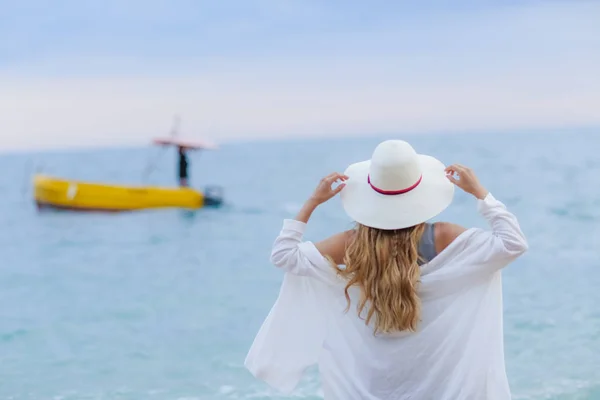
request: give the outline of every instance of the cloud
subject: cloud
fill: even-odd
[[[393,133],[451,130],[485,130],[600,125],[600,78],[596,75],[600,67],[600,28],[597,23],[600,12],[600,5],[589,2],[549,2],[461,11],[410,9],[409,16],[363,9],[354,3],[339,16],[334,7],[315,2],[254,2],[247,9],[214,19],[188,37],[167,30],[155,15],[169,8],[166,2],[152,2],[134,18],[134,8],[122,16],[133,31],[140,20],[160,26],[150,39],[158,38],[162,32],[169,40],[136,44],[141,38],[135,35],[122,38],[123,44],[111,44],[108,34],[80,49],[75,40],[55,47],[41,57],[31,54],[23,58],[36,60],[28,63],[16,57],[0,71],[0,129],[4,148],[41,147],[142,143],[167,131],[174,112],[183,116],[183,130],[190,135],[205,135],[219,140],[294,135]],[[175,2],[168,15],[183,23],[191,16],[181,15],[182,2]],[[352,27],[362,9],[371,22]],[[114,2],[109,2],[105,13],[118,20]],[[280,17],[278,24],[267,21],[273,14]]]

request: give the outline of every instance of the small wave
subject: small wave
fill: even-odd
[[[221,386],[218,391],[219,394],[230,394],[234,392],[235,390],[236,389],[232,386],[226,385],[222,386]]]
[[[598,216],[588,212],[580,207],[575,208],[577,209],[563,207],[557,208],[549,208],[550,213],[556,216],[560,217],[564,217],[580,221],[594,221],[598,219]]]
[[[555,381],[553,385],[548,386],[541,390],[532,391],[528,393],[515,393],[513,397],[516,400],[590,400],[600,398],[600,386],[591,382],[572,380]]]
[[[265,210],[260,208],[254,207],[247,207],[249,208],[244,208],[237,210],[244,214],[249,215],[255,215],[264,214],[265,212]]]
[[[18,329],[13,331],[2,333],[0,333],[0,342],[11,342],[17,339],[27,335],[27,331],[23,329]]]

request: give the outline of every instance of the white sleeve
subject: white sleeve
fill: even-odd
[[[270,259],[275,266],[295,275],[302,276],[309,276],[314,277],[326,283],[333,283],[337,278],[337,274],[332,264],[324,257],[320,253],[313,243],[308,241],[303,242],[303,236],[306,229],[306,224],[296,220],[287,219],[284,220],[282,229],[273,246]]]
[[[495,199],[490,192],[483,200],[478,200],[478,211],[486,220],[491,227],[491,231],[482,232],[482,235],[477,235],[478,239],[472,244],[477,246],[476,253],[484,259],[480,260],[487,263],[495,269],[499,269],[504,267],[528,250],[528,244],[515,215],[508,211],[505,205],[501,202]]]

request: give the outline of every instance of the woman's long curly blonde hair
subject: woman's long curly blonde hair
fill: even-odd
[[[361,293],[357,308],[359,316],[367,309],[365,321],[367,325],[374,319],[375,333],[388,333],[404,331],[416,331],[420,316],[420,300],[417,293],[420,280],[420,272],[418,246],[425,228],[425,224],[397,230],[381,230],[358,224],[347,246],[344,259],[345,267],[336,266],[338,273],[347,280],[345,294],[349,309],[351,302],[348,290],[353,286],[357,286]]]

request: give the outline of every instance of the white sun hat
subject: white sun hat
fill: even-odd
[[[431,156],[418,154],[409,143],[399,140],[388,140],[379,144],[373,154],[371,160],[361,162],[350,165],[344,173],[350,178],[346,181],[346,186],[340,194],[344,210],[355,222],[370,227],[385,230],[403,229],[425,222],[438,215],[451,204],[454,193],[454,185],[447,179],[444,164]]]

